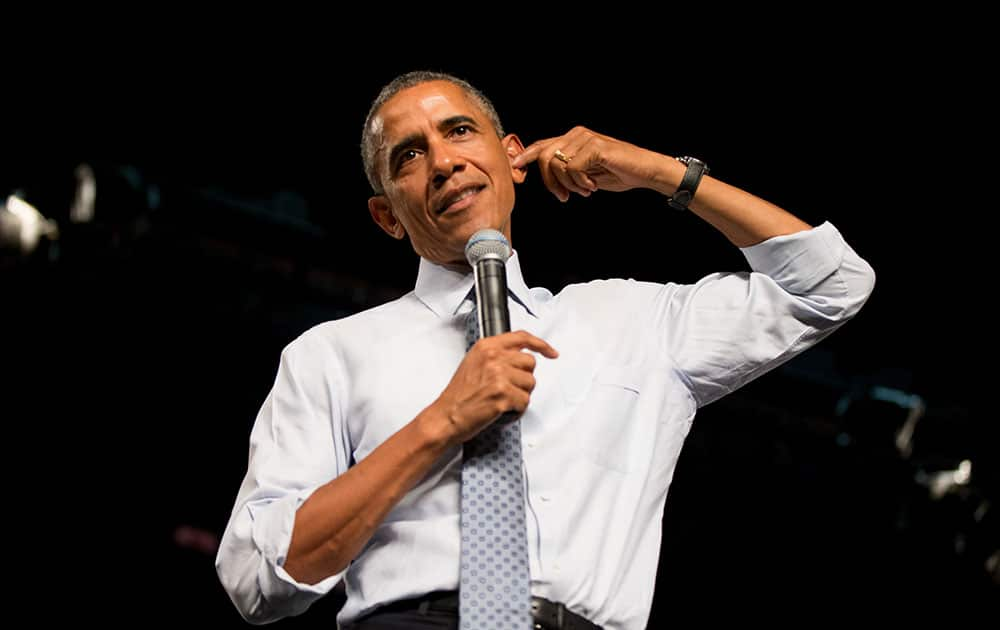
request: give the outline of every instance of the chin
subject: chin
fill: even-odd
[[[456,238],[461,239],[464,244],[473,234],[482,229],[496,229],[494,225],[489,221],[478,218],[470,218],[470,219],[463,223],[455,232]]]
[[[473,234],[483,229],[491,229],[499,231],[506,234],[509,227],[510,215],[501,217],[492,212],[468,212],[460,224],[455,226],[453,233],[455,240],[460,240],[464,252],[464,245]]]

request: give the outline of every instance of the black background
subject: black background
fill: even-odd
[[[492,98],[507,128],[528,143],[581,125],[668,154],[702,156],[714,175],[783,206],[813,224],[830,220],[877,272],[876,290],[860,316],[798,361],[702,411],[682,458],[668,504],[652,628],[683,615],[797,621],[855,614],[868,604],[884,617],[934,611],[957,615],[997,599],[981,568],[981,546],[992,544],[969,514],[984,493],[996,502],[996,421],[987,407],[992,338],[991,279],[981,243],[991,199],[966,195],[977,187],[962,158],[970,139],[988,137],[975,41],[942,52],[930,23],[886,33],[884,27],[843,24],[828,38],[804,28],[789,41],[745,36],[717,57],[702,46],[618,44],[524,30],[489,45],[474,33],[490,25],[455,19],[460,35],[430,51],[419,28],[349,46],[323,28],[237,35],[218,26],[152,34],[135,22],[104,42],[70,40],[58,56],[36,46],[6,68],[3,193],[18,189],[64,228],[59,245],[2,267],[11,495],[23,520],[13,523],[14,547],[30,595],[73,616],[77,605],[112,621],[203,620],[233,628],[242,624],[214,577],[211,554],[177,542],[178,527],[220,536],[244,471],[248,430],[274,376],[280,348],[308,326],[410,290],[418,262],[409,245],[388,239],[370,220],[358,148],[362,120],[379,87],[401,71],[440,69],[468,79]],[[619,276],[688,282],[714,270],[746,268],[740,253],[694,215],[670,211],[657,196],[642,191],[557,202],[533,171],[519,193],[512,234],[529,284],[555,289],[573,281]],[[873,384],[920,396],[928,408],[917,459],[903,462],[888,443],[904,412],[864,398]],[[950,465],[966,457],[975,462],[976,493],[931,503],[912,481],[915,469]],[[65,221],[75,164],[93,164],[99,187],[96,224],[76,227]],[[333,596],[284,626],[332,624]],[[835,404],[853,391],[862,402],[838,416]],[[953,551],[963,531],[969,552]]]

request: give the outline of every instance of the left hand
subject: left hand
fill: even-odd
[[[540,140],[533,143],[514,159],[511,165],[515,168],[522,168],[537,160],[545,186],[561,201],[568,201],[571,191],[586,197],[598,190],[607,190],[617,192],[643,187],[652,187],[661,171],[665,156],[617,139],[597,133],[579,125],[562,136]]]

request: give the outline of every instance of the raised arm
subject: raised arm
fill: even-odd
[[[537,141],[528,146],[513,162],[514,168],[523,168],[532,162],[537,162],[545,185],[560,201],[567,201],[571,192],[586,196],[598,190],[621,191],[637,188],[648,188],[670,196],[677,191],[687,167],[675,158],[600,134],[583,127],[576,127],[564,135]],[[752,194],[707,175],[702,178],[689,207],[696,214],[719,230],[737,247],[745,247],[759,243],[769,238],[810,229],[809,225],[785,210]]]

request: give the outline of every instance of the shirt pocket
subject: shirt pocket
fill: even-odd
[[[602,467],[624,473],[634,470],[638,462],[635,441],[637,437],[637,427],[642,425],[637,416],[640,412],[641,383],[632,368],[616,366],[599,368],[593,378],[586,396],[577,409],[574,423],[581,441],[581,449],[590,461]]]

